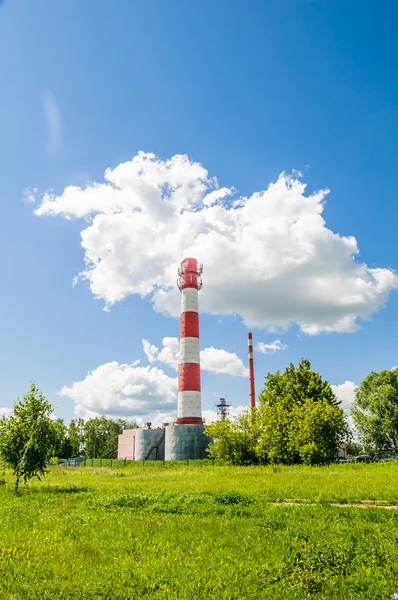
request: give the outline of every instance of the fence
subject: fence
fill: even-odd
[[[151,468],[160,466],[181,465],[210,466],[228,464],[223,461],[216,461],[213,459],[193,460],[175,461],[167,461],[163,460],[151,461],[136,461],[132,459],[87,458],[81,457],[76,458],[64,459],[53,459],[48,462],[48,466],[77,467],[106,467],[111,468],[116,467],[118,468],[130,465],[145,465]]]

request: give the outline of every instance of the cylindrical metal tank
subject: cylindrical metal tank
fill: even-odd
[[[165,460],[184,460],[189,459],[194,460],[207,458],[206,448],[212,440],[204,434],[204,426],[200,425],[187,425],[169,424],[166,429],[165,444]]]
[[[151,429],[137,428],[135,436],[135,460],[139,461],[146,460],[156,460],[157,452],[155,446],[147,459],[147,454],[149,450],[161,437],[163,433],[163,429]],[[159,448],[159,459],[163,461],[164,457],[165,444],[163,440]]]

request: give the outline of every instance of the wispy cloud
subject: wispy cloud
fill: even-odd
[[[33,204],[35,203],[38,190],[38,188],[32,188],[30,185],[23,190],[23,199],[26,203]]]
[[[255,348],[256,351],[267,354],[277,352],[281,350],[285,350],[288,346],[282,343],[279,339],[275,339],[274,341],[267,344],[266,344],[262,342],[258,342]]]
[[[48,134],[46,144],[46,148],[48,152],[53,153],[57,152],[60,149],[62,137],[62,121],[58,105],[54,95],[50,92],[46,92],[43,96],[43,102],[47,124]]]

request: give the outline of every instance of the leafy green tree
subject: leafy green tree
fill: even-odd
[[[295,406],[290,413],[289,442],[289,449],[294,462],[302,462],[307,465],[326,464],[332,461],[336,455],[338,444],[344,440],[348,434],[348,429],[345,417],[342,410],[324,398],[315,400],[310,398]]]
[[[329,383],[323,379],[319,374],[312,370],[310,362],[306,359],[302,359],[297,368],[291,363],[284,372],[268,373],[265,380],[265,386],[259,396],[259,401],[260,405],[265,405],[272,406],[276,404],[280,404],[287,409],[291,409],[295,405],[303,403],[307,399],[317,400],[322,398],[328,401],[331,405],[338,406],[339,403]]]
[[[106,435],[104,443],[103,456],[105,458],[117,458],[118,442],[118,437],[123,431],[123,425],[120,420],[116,421],[110,420],[112,419],[107,419],[106,428]]]
[[[378,454],[383,453],[398,453],[398,367],[391,370],[383,370],[379,372],[370,372],[357,389],[351,412],[359,438],[368,451],[372,451]]]
[[[59,418],[54,422],[58,429],[58,433],[60,441],[59,446],[57,457],[60,458],[70,458],[70,447],[69,440],[67,432],[67,428],[62,418]]]
[[[66,456],[65,458],[78,457],[82,456],[84,453],[84,428],[85,424],[83,419],[79,418],[71,421],[67,429],[67,437],[69,441],[70,451],[70,456]]]
[[[58,457],[66,459],[84,456],[91,458],[97,457],[108,458],[117,458],[118,436],[125,429],[133,428],[137,427],[137,423],[133,421],[128,422],[120,419],[116,421],[104,417],[91,419],[85,421],[81,418],[75,419],[66,427],[61,419],[56,420],[62,430],[62,442]]]
[[[257,447],[257,454],[260,458],[262,462],[279,463],[288,464],[292,462],[291,454],[289,448],[289,429],[291,424],[289,411],[284,407],[282,403],[271,405],[261,405],[258,411],[258,420],[261,424],[261,432]]]
[[[21,477],[25,482],[34,477],[39,477],[46,473],[46,462],[50,457],[58,453],[62,438],[60,426],[51,419],[52,408],[50,404],[36,385],[32,383],[27,394],[14,405],[13,413],[7,418],[0,422],[0,456],[5,463],[13,469],[16,476],[15,490],[17,494]]]
[[[62,439],[61,448],[59,452],[58,457],[58,458],[63,459],[70,459],[72,456],[72,448],[71,443],[69,438],[66,434]]]
[[[291,363],[284,372],[269,373],[266,377],[264,390],[259,394],[261,431],[257,452],[264,460],[289,464],[301,463],[312,464],[323,464],[333,460],[338,444],[348,436],[348,427],[343,413],[329,383],[312,370],[309,360],[302,359],[297,367]]]
[[[319,374],[312,371],[308,360],[302,359],[297,368],[291,364],[285,371],[267,375],[264,389],[259,396],[260,406],[254,411],[246,411],[239,417],[231,421],[218,422],[206,427],[205,432],[214,439],[209,448],[209,456],[242,464],[261,462],[292,464],[303,463],[311,465],[331,462],[336,455],[338,444],[348,437],[348,427],[343,413],[329,383],[323,380]]]
[[[256,452],[256,447],[258,439],[258,429],[254,414],[249,409],[233,420],[217,421],[205,427],[205,434],[213,439],[207,450],[210,457],[217,459],[226,460],[236,464],[242,465],[256,463],[258,459]]]
[[[122,433],[123,429],[135,427],[136,423],[127,423],[120,419],[117,421],[104,417],[90,419],[84,423],[83,430],[83,439],[85,456],[89,458],[94,458],[98,457],[105,458],[116,458],[118,446],[118,435]]]

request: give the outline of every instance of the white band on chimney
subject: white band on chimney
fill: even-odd
[[[194,312],[199,313],[198,300],[198,290],[193,288],[187,288],[182,290],[181,295],[181,313],[188,312]]]
[[[177,418],[192,417],[201,417],[201,393],[196,391],[182,391],[178,393],[178,411]]]
[[[180,338],[180,364],[189,363],[193,363],[200,364],[200,345],[199,338],[190,337]]]

